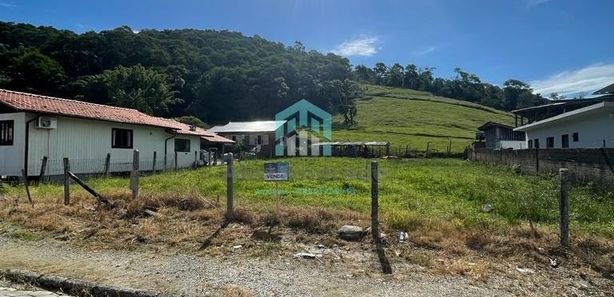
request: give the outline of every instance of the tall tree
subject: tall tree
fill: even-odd
[[[129,67],[120,66],[112,70],[106,70],[101,74],[87,77],[77,82],[77,84],[82,91],[80,97],[85,100],[92,99],[98,102],[105,102],[116,106],[134,108],[146,113],[160,116],[164,116],[168,115],[169,107],[174,104],[180,101],[172,91],[166,75],[150,68],[146,68],[140,65]]]

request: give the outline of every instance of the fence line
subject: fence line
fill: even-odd
[[[614,160],[614,149],[606,148],[593,148],[591,149],[541,149],[507,150],[471,149],[465,150],[465,157],[469,160],[495,164],[499,164],[517,167],[521,172],[553,174],[558,172],[559,168],[569,168],[570,172],[570,179],[575,182],[581,184],[594,183],[603,186],[610,187],[614,187],[614,166],[612,166],[612,160]]]

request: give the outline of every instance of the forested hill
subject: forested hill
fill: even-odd
[[[516,79],[509,79],[503,84],[503,88],[483,81],[475,74],[467,72],[460,68],[455,68],[455,77],[448,79],[434,76],[434,67],[419,67],[414,64],[409,64],[404,67],[400,63],[395,63],[389,66],[380,62],[372,68],[361,65],[356,66],[352,73],[352,79],[359,82],[391,87],[402,88],[429,92],[435,95],[476,103],[498,109],[508,111],[521,108],[544,104],[548,101],[539,94],[535,94],[529,84]],[[550,97],[560,97],[555,92]]]
[[[358,83],[367,83],[425,91],[438,95],[473,102],[500,109],[507,110],[539,104],[543,101],[543,97],[533,94],[529,86],[518,80],[508,80],[503,88],[483,82],[476,75],[457,69],[457,77],[448,79],[434,77],[432,67],[419,68],[412,64],[406,66],[378,63],[372,68],[361,65],[352,68],[348,59],[337,55],[308,51],[298,42],[291,46],[269,41],[257,36],[249,37],[237,32],[208,30],[144,30],[137,32],[126,26],[104,31],[79,34],[66,30],[22,24],[0,22],[0,88],[91,101],[97,103],[136,108],[149,114],[168,117],[193,115],[210,124],[241,120],[270,119],[275,113],[303,97],[334,114],[341,114],[349,126],[353,126],[357,110],[354,98],[360,97],[363,90]]]
[[[357,86],[349,80],[351,68],[348,59],[332,54],[324,55],[315,51],[306,51],[300,42],[288,47],[280,43],[268,41],[258,36],[248,37],[236,32],[207,30],[144,30],[136,33],[127,26],[111,30],[78,34],[70,31],[29,25],[0,22],[0,88],[71,98],[76,98],[106,104],[136,108],[145,112],[160,116],[194,115],[209,123],[270,117],[300,98],[307,98],[314,103],[336,113],[346,108],[349,96]]]

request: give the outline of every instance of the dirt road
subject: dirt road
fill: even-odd
[[[379,273],[375,256],[370,260],[372,265],[362,263],[358,265],[343,264],[328,265],[316,259],[309,259],[289,257],[268,257],[261,259],[243,256],[238,251],[236,256],[218,256],[159,253],[154,251],[92,251],[69,247],[66,243],[53,240],[23,241],[0,237],[0,269],[23,269],[111,285],[157,291],[179,296],[217,296],[230,295],[283,296],[487,296],[512,296],[506,289],[497,289],[483,283],[474,283],[462,277],[425,274],[414,267],[396,267],[403,270],[416,272],[386,277]]]

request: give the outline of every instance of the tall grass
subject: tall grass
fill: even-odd
[[[442,224],[459,228],[474,228],[493,229],[519,224],[528,220],[546,227],[555,226],[558,218],[557,182],[555,177],[541,177],[516,174],[511,168],[486,165],[451,159],[380,160],[380,207],[384,223],[394,229],[435,228]],[[288,158],[291,170],[291,181],[274,183],[263,181],[263,161],[244,161],[235,164],[235,204],[253,206],[259,209],[273,209],[278,196],[283,206],[311,206],[368,213],[370,208],[370,160],[345,158]],[[225,166],[163,173],[158,175],[141,177],[141,195],[185,195],[196,194],[207,197],[213,201],[220,199],[223,204],[226,189]],[[614,237],[614,198],[612,193],[595,192],[591,187],[574,187],[570,196],[571,229],[575,232],[584,232]],[[88,181],[95,189],[104,194],[129,193],[129,179],[116,177],[93,179]],[[35,199],[59,199],[63,193],[60,185],[40,185],[30,188]],[[8,196],[23,195],[23,188],[8,188]],[[485,213],[481,207],[489,203],[495,210]],[[84,192],[77,186],[72,186],[73,193]]]

